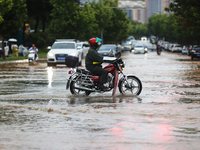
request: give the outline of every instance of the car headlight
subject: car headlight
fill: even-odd
[[[77,56],[77,53],[70,53],[69,55],[73,56]]]
[[[128,48],[131,49],[131,47]]]
[[[49,58],[50,57],[53,57],[55,55],[52,53],[48,53]]]

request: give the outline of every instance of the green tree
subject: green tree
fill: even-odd
[[[83,8],[80,12],[79,30],[79,35],[78,35],[79,40],[87,40],[98,35],[99,30],[98,29],[98,24],[96,22],[95,13],[94,9],[92,9],[88,3],[85,3],[84,7]]]
[[[51,17],[50,16],[51,11],[53,8],[54,7],[50,4],[49,0],[26,0],[28,15],[28,22],[32,24],[34,24],[34,31],[35,33],[39,30],[38,29],[40,21],[42,24],[42,31],[45,32],[46,26],[46,24],[50,22]]]
[[[169,8],[165,8],[166,11],[169,11],[173,12],[176,17],[176,19],[179,25],[185,31],[187,31],[185,35],[183,36],[187,36],[189,32],[190,37],[189,40],[194,40],[199,43],[200,35],[200,5],[199,0],[174,0],[174,2],[170,4]]]
[[[0,34],[2,37],[2,43],[4,43],[4,37],[9,35],[9,34],[17,31],[23,26],[23,22],[26,20],[27,16],[27,11],[25,1],[27,0],[9,0],[10,4],[9,5],[9,9],[11,5],[12,6],[10,10],[6,12],[5,13],[3,16],[3,21],[0,25]],[[3,54],[4,60],[5,58],[4,47],[3,49]]]
[[[50,26],[50,30],[54,35],[55,33],[56,38],[78,38],[79,32],[78,34],[79,28],[80,14],[80,6],[72,0],[67,0],[69,1],[63,0],[50,0],[50,2],[53,6],[53,9],[51,14],[52,18],[51,24]]]
[[[5,20],[3,18],[4,14],[11,10],[12,6],[13,5],[12,0],[1,0],[0,3],[0,23],[1,23]]]
[[[143,36],[147,36],[148,38],[149,34],[150,36],[148,28],[148,24],[145,23],[145,24],[138,23],[134,21],[131,21],[131,26],[130,35],[134,35],[135,38],[138,38]]]
[[[126,16],[126,12],[122,11],[124,10],[113,8],[104,8],[107,9],[111,9],[111,16],[110,20],[107,25],[107,26],[104,27],[104,40],[107,42],[116,42],[120,43],[122,40],[126,39],[129,35],[129,25],[130,21]],[[109,6],[112,7],[112,4]],[[114,6],[116,7],[115,4]]]

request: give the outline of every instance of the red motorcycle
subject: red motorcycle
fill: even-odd
[[[108,92],[112,90],[112,94],[113,96],[116,92],[117,85],[118,85],[119,91],[121,94],[126,95],[138,95],[141,93],[142,89],[142,84],[140,80],[136,76],[132,75],[126,75],[122,72],[124,67],[125,67],[125,62],[120,58],[104,57],[104,62],[110,64],[103,68],[108,71],[107,82],[103,85],[108,88],[102,92]],[[75,95],[87,96],[91,94],[89,93],[96,92],[101,92],[103,91],[99,89],[97,85],[99,80],[99,76],[95,75],[94,75],[89,71],[85,69],[76,68],[73,68],[73,69],[69,71],[70,76],[67,82],[66,89],[70,88],[71,93]],[[77,64],[71,62],[73,61],[69,60],[68,59],[68,64],[66,61],[66,65],[69,67],[75,67],[71,64]]]

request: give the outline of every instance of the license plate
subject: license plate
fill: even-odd
[[[200,57],[200,54],[196,55],[199,57]]]
[[[58,60],[65,60],[65,57],[58,57]]]

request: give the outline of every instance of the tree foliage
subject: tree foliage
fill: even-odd
[[[101,37],[101,28],[103,28],[104,35],[105,41],[109,42],[114,41],[120,41],[128,36],[128,25],[129,21],[126,16],[126,13],[121,10],[110,8],[113,6],[117,7],[117,1],[104,0],[102,4],[101,1],[90,3],[92,4],[85,3],[84,7],[81,8],[78,4],[73,1],[75,0],[49,0],[53,7],[52,14],[51,12],[52,19],[50,27],[50,31],[55,34],[56,38],[73,38],[81,40],[87,40],[92,37]]]
[[[41,21],[42,25],[42,31],[45,32],[47,22],[48,23],[49,23],[51,18],[50,19],[50,14],[53,7],[50,3],[49,0],[26,0],[27,7],[28,13],[27,11],[28,15],[28,20],[29,24],[31,21],[31,23],[34,27],[34,32],[36,33],[38,30],[39,24]]]
[[[139,38],[143,36],[147,36],[148,38],[149,34],[150,36],[148,28],[148,24],[144,23],[146,24],[142,24],[134,21],[131,21],[130,30],[130,35],[134,35],[135,38]]]
[[[187,33],[183,36],[186,37],[188,37],[189,34],[189,38],[188,40],[192,42],[192,40],[196,41],[198,44],[200,41],[196,39],[200,39],[200,5],[199,0],[174,0],[174,2],[170,4],[169,8],[165,8],[166,11],[170,11],[173,12],[176,18],[176,20],[180,27],[179,29],[183,29],[178,32],[178,37],[181,37],[180,31],[181,32],[185,32]],[[182,31],[183,30],[185,31]]]
[[[25,1],[26,0],[10,0],[9,3],[10,1],[9,9],[11,5],[12,6],[9,12],[8,10],[3,16],[3,21],[0,25],[0,35],[5,36],[9,35],[10,33],[18,31],[23,26],[23,22],[26,20],[27,16],[26,12],[27,12]]]
[[[3,15],[10,11],[13,5],[12,0],[0,0],[0,22],[1,24],[4,20],[3,17],[5,16]]]

